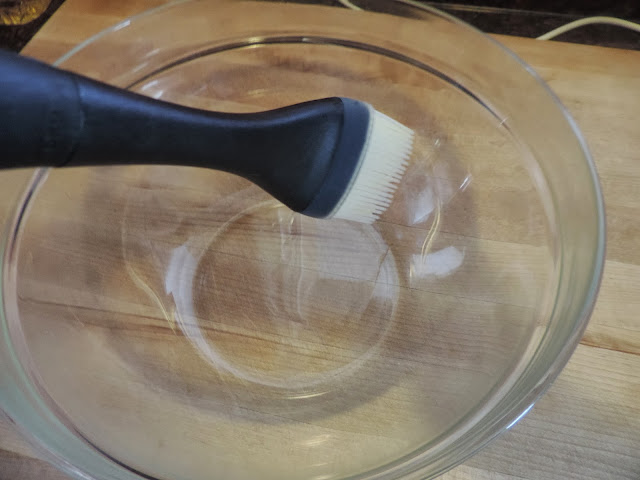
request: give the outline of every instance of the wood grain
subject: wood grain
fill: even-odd
[[[606,268],[599,300],[582,343],[557,381],[526,418],[466,463],[443,476],[447,480],[478,479],[485,480],[640,479],[640,353],[640,322],[637,315],[640,305],[640,255],[637,244],[640,233],[640,156],[640,123],[636,121],[640,105],[640,53],[500,36],[503,42],[537,70],[570,110],[583,132],[595,158],[601,178],[607,206],[609,237]],[[127,16],[161,4],[163,0],[137,0],[133,1],[67,0],[26,49],[25,53],[51,62],[89,36]],[[0,480],[62,479],[66,477],[42,461],[9,422],[0,419]],[[8,189],[20,183],[4,173],[0,180]]]

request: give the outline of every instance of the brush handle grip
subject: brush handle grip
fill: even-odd
[[[120,164],[180,164],[186,160],[188,165],[215,167],[215,150],[221,142],[225,128],[233,128],[233,116],[217,115],[217,122],[204,112],[159,101],[123,90],[8,52],[0,52],[0,135],[3,151],[1,168],[46,166],[51,167],[76,166],[94,166]],[[224,131],[211,131],[216,126]],[[229,167],[224,161],[219,167]]]
[[[71,155],[78,133],[82,125],[82,117],[77,88],[69,75],[6,51],[0,50],[0,146],[2,153],[0,157],[0,168],[36,167],[41,166],[57,166],[64,163]]]
[[[324,180],[341,134],[344,106],[340,98],[326,99],[255,114],[224,114],[183,107],[122,90],[0,49],[0,169],[31,167],[58,167],[151,164],[181,165],[211,168],[238,174],[254,182],[296,211],[305,209]]]

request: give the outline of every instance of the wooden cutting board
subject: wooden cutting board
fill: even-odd
[[[637,117],[640,110],[640,52],[549,42],[513,37],[498,38],[537,70],[570,110],[584,134],[597,163],[607,204],[608,240],[607,263],[599,299],[588,329],[571,361],[550,390],[524,419],[472,459],[442,477],[447,480],[484,479],[502,480],[513,479],[640,479],[640,317],[640,218],[640,124]],[[163,0],[68,0],[25,49],[25,54],[51,62],[86,38],[128,16],[161,4]],[[0,419],[0,480],[63,479],[68,478],[42,460],[8,421]],[[9,206],[7,188],[0,188],[0,217],[4,221]],[[0,176],[0,187],[8,187],[12,181],[9,173]]]

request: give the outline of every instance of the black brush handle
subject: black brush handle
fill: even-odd
[[[5,51],[0,50],[0,168],[96,166],[105,165],[160,164],[206,167],[238,174],[254,182],[296,211],[302,211],[310,203],[325,177],[340,139],[344,110],[343,100],[339,98],[325,99],[254,114],[224,114],[183,107],[129,92]]]

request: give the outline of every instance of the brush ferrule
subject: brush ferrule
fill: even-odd
[[[301,213],[312,217],[323,218],[331,217],[348,194],[361,166],[366,149],[368,138],[371,132],[370,128],[371,118],[374,111],[368,104],[347,98],[342,98],[344,108],[343,125],[336,149],[323,182],[311,202]]]

